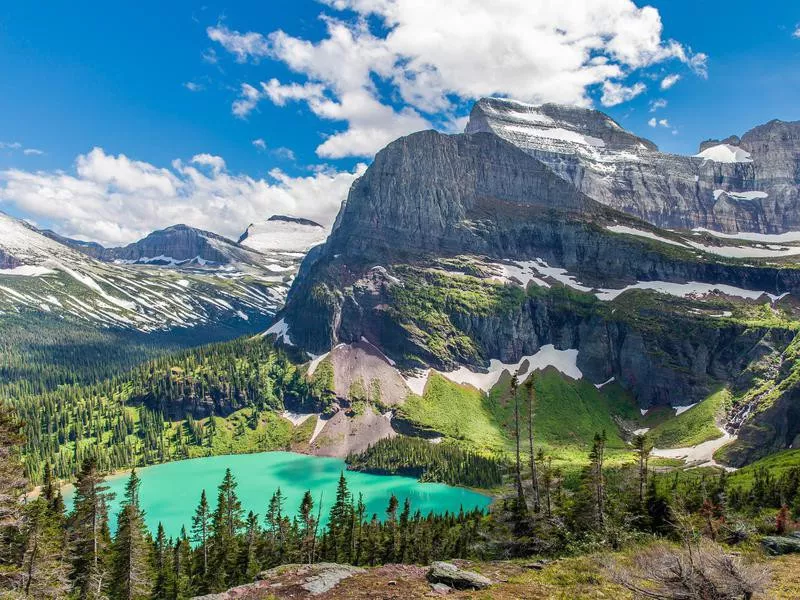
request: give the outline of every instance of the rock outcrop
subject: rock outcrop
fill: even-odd
[[[512,143],[549,166],[554,172],[593,199],[661,227],[687,229],[702,227],[725,232],[747,231],[777,233],[800,228],[800,122],[775,121],[756,127],[739,138],[733,136],[723,141],[709,140],[700,145],[700,154],[691,157],[660,153],[653,143],[625,131],[609,117],[598,111],[551,104],[534,106],[503,99],[485,98],[474,105],[466,133],[491,132]]]
[[[428,581],[434,584],[443,584],[455,589],[462,590],[479,590],[488,588],[492,585],[492,581],[488,578],[475,572],[461,569],[452,563],[444,562],[434,562],[428,572],[427,577]]]

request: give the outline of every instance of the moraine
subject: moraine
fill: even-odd
[[[262,518],[272,494],[279,487],[286,500],[284,509],[290,517],[294,515],[306,490],[311,490],[317,511],[321,494],[323,526],[335,497],[339,474],[347,468],[342,459],[315,457],[287,452],[267,452],[254,454],[217,456],[179,461],[136,469],[142,481],[140,496],[147,524],[153,532],[161,521],[168,536],[177,536],[184,525],[189,532],[192,516],[204,488],[212,508],[216,505],[217,487],[223,478],[226,468],[230,468],[238,483],[237,492],[245,512],[252,511]],[[491,501],[489,497],[469,490],[436,483],[421,483],[410,477],[376,475],[350,471],[344,473],[356,501],[359,493],[363,493],[368,519],[374,514],[383,519],[390,494],[397,496],[401,506],[406,498],[410,499],[412,512],[420,509],[421,514],[466,511],[476,508],[486,509]],[[116,495],[110,506],[111,523],[113,528],[129,474],[123,473],[107,478],[107,485]],[[71,486],[65,489],[65,502],[71,507],[73,491]]]

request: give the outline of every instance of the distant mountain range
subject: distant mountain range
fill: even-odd
[[[0,330],[27,329],[29,335],[36,330],[32,323],[40,323],[42,329],[52,326],[62,329],[71,322],[75,328],[157,334],[162,341],[166,333],[194,331],[194,344],[263,330],[283,302],[305,251],[312,245],[324,241],[327,232],[324,228],[301,219],[280,216],[250,227],[261,232],[251,240],[259,240],[258,248],[238,243],[216,234],[179,224],[153,233],[139,241],[120,248],[105,248],[99,244],[66,238],[52,231],[42,231],[0,212]],[[192,337],[180,333],[181,345],[192,344]]]

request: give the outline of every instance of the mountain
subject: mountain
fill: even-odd
[[[122,247],[106,248],[94,242],[85,242],[64,237],[50,231],[42,231],[45,236],[65,244],[102,261],[132,264],[147,264],[165,266],[219,266],[233,263],[258,265],[266,262],[265,257],[220,235],[181,224],[177,224],[151,233],[141,240]]]
[[[491,396],[507,371],[553,368],[572,380],[585,379],[600,387],[613,380],[644,410],[699,404],[723,386],[733,394],[723,433],[710,423],[717,446],[735,440],[718,453],[731,464],[741,464],[796,443],[800,434],[794,383],[800,376],[795,338],[800,282],[798,234],[770,235],[763,231],[784,231],[792,220],[764,221],[766,203],[735,200],[744,207],[725,214],[708,209],[715,184],[742,191],[744,184],[769,186],[775,215],[789,213],[797,190],[784,182],[774,142],[756,148],[757,127],[730,154],[740,162],[721,162],[720,143],[704,148],[705,157],[675,157],[658,153],[653,144],[626,132],[600,112],[549,105],[535,108],[508,101],[482,100],[475,106],[466,134],[445,135],[428,130],[390,143],[351,189],[326,243],[307,254],[277,323],[266,333],[318,357],[312,363],[314,379],[323,363],[328,390],[338,388],[368,351],[403,376],[409,397],[427,394],[439,377],[471,385]],[[421,410],[399,407],[398,426],[437,435],[431,420],[420,422]],[[665,225],[755,231],[750,234],[666,230]],[[341,427],[326,437],[353,435],[363,417],[356,416],[349,432]],[[393,404],[380,387],[373,395],[382,406]],[[369,389],[373,378],[365,374],[355,389]],[[341,348],[354,349],[345,359]]]
[[[272,215],[266,222],[250,224],[244,233],[240,236],[238,243],[251,249],[266,253],[274,252],[286,256],[294,256],[298,253],[305,254],[313,247],[324,242],[327,236],[327,232],[325,228],[312,220],[281,215]]]
[[[781,233],[800,227],[800,122],[773,121],[750,130],[739,138],[732,136],[723,141],[710,140],[703,143],[698,154],[690,157],[661,153],[653,143],[628,132],[606,115],[598,111],[552,104],[534,106],[504,99],[488,98],[475,103],[465,133],[487,132],[499,136],[545,164],[556,174],[593,199],[661,227],[684,229],[701,227],[728,233],[742,232]]]

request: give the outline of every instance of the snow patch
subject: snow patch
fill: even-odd
[[[699,465],[718,466],[713,459],[714,452],[728,443],[735,440],[737,436],[733,436],[726,431],[720,428],[721,437],[691,447],[687,447],[670,449],[663,449],[653,448],[652,453],[653,455],[666,458],[681,459],[688,463],[698,463]]]
[[[675,412],[675,416],[677,416],[683,413],[697,405],[697,403],[692,404],[683,406],[674,406]]]
[[[22,265],[8,269],[0,269],[0,276],[22,276],[33,277],[46,275],[55,273],[55,271],[38,265]]]
[[[749,153],[739,147],[728,144],[720,144],[708,148],[698,154],[694,155],[695,157],[721,163],[749,163],[753,162]]]
[[[597,389],[600,389],[606,385],[615,381],[615,377],[612,376],[612,377],[605,381],[605,382],[598,384],[594,384]]]
[[[281,319],[275,323],[262,334],[262,337],[270,335],[276,335],[276,342],[281,340],[286,344],[290,346],[294,346],[289,334],[289,326],[284,319]]]
[[[614,225],[612,226],[607,226],[606,229],[615,233],[620,233],[642,237],[654,240],[664,243],[682,247],[686,247],[686,245],[684,244],[667,238],[661,237],[649,231],[645,231],[621,225]]]
[[[694,228],[692,232],[706,233],[718,238],[729,239],[735,239],[760,242],[769,243],[781,243],[800,242],[800,231],[795,231],[778,234],[766,234],[750,232],[739,232],[732,234],[724,233],[704,228]]]
[[[404,376],[405,383],[413,393],[419,396],[422,396],[431,370],[429,369],[421,370],[421,374],[415,371],[414,375]]]
[[[317,421],[314,430],[308,444],[312,444],[324,428],[327,423],[328,419],[323,419],[322,415],[318,415]]]
[[[320,416],[320,413],[297,413],[289,411],[282,411],[281,416],[289,421],[296,427],[300,425],[311,417],[314,416]]]
[[[650,428],[646,427],[634,430],[633,433],[635,435],[643,435],[650,431]]]
[[[524,362],[528,362],[529,366],[527,372],[520,377],[520,383],[524,382],[531,373],[536,370],[542,370],[550,365],[572,379],[581,379],[583,375],[577,366],[578,349],[557,350],[551,343],[541,347],[536,354],[522,357],[519,362],[513,364],[503,363],[496,359],[491,359],[488,373],[474,372],[463,366],[454,371],[439,373],[455,383],[471,385],[488,393],[496,384],[503,372],[507,371],[513,374],[519,370]]]

